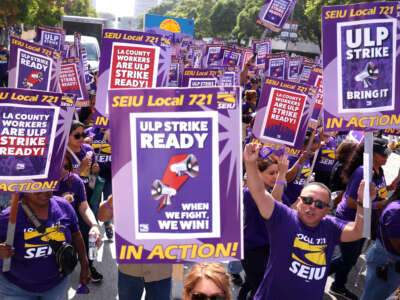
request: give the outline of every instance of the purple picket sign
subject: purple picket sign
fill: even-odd
[[[36,42],[42,45],[53,49],[59,52],[61,52],[62,51],[65,39],[66,32],[64,29],[55,27],[51,27],[43,25],[38,25],[36,29],[37,34],[36,35],[35,42]]]
[[[73,115],[75,98],[58,93],[46,92],[34,90],[0,88],[0,135],[1,139],[0,154],[0,193],[42,192],[55,190],[58,186],[63,165],[63,159],[68,141],[68,135]]]
[[[289,53],[273,53],[275,54],[270,54],[266,55],[264,75],[267,77],[277,78],[278,79],[285,80],[287,77],[288,54]]]
[[[257,110],[253,129],[253,133],[255,137],[265,143],[264,145],[275,149],[280,149],[283,145],[288,149],[302,149],[305,136],[314,105],[316,89],[309,86],[267,77],[264,82],[260,99]]]
[[[272,41],[269,39],[262,41],[253,41],[253,52],[257,54],[255,64],[257,68],[265,68],[266,58],[267,55],[272,53]]]
[[[242,57],[242,52],[240,49],[236,49],[235,46],[232,46],[232,48],[226,46],[222,48],[222,53],[223,59],[222,66],[231,67],[238,67],[240,64]]]
[[[318,89],[313,112],[311,117],[311,121],[316,122],[318,122],[321,111],[323,107],[323,85],[322,68],[318,67],[314,67],[309,77],[309,79],[308,84]]]
[[[63,59],[59,78],[59,82],[60,88],[63,93],[67,93],[76,95],[77,99],[76,103],[76,107],[86,107],[90,106],[90,101],[88,93],[86,88],[82,66],[78,57],[75,57],[67,59]]]
[[[297,0],[266,0],[266,1],[257,18],[256,23],[261,26],[275,32],[280,32],[289,16],[293,10]]]
[[[216,84],[219,86],[240,86],[240,76],[241,72],[239,67],[224,67],[220,69],[224,72],[223,73],[219,75],[218,83]]]
[[[299,56],[300,57],[289,57],[288,62],[288,70],[287,79],[290,81],[298,82],[300,73],[301,67],[303,61],[303,57]]]
[[[169,77],[168,78],[168,87],[180,87],[181,85],[183,74],[184,65],[182,60],[178,59],[172,59],[171,61]]]
[[[395,84],[399,82],[400,77],[399,58],[399,46],[400,32],[397,17],[400,10],[400,5],[396,2],[373,2],[342,6],[329,6],[322,9],[323,49],[324,111],[324,126],[327,131],[346,130],[368,130],[400,127],[400,93],[395,93]]]
[[[219,80],[219,76],[224,72],[221,69],[217,68],[200,69],[196,68],[185,68],[183,75],[182,87],[208,87],[217,86]]]
[[[317,65],[314,61],[307,58],[303,58],[303,61],[302,61],[300,70],[298,82],[304,84],[308,84],[311,73],[314,67],[318,66]]]
[[[223,55],[222,48],[226,45],[222,44],[208,44],[206,52],[203,58],[203,62],[202,64],[203,68],[209,68],[221,66],[223,62]]]
[[[219,261],[243,257],[241,221],[241,189],[240,88],[225,87],[208,88],[121,89],[109,91],[110,107],[110,124],[113,149],[120,149],[112,152],[112,171],[117,260],[120,264],[143,263],[179,263],[203,261]],[[128,130],[121,131],[122,126]]]
[[[20,88],[54,92],[58,92],[58,79],[60,70],[61,58],[61,54],[53,49],[34,43],[29,42],[12,36],[10,40],[9,79],[9,88]]]
[[[104,127],[107,125],[108,109],[107,91],[112,89],[129,88],[139,88],[164,87],[168,85],[168,77],[170,72],[171,54],[169,45],[170,41],[164,38],[159,35],[133,31],[108,29],[104,29],[101,50],[96,101],[95,126],[100,127]]]

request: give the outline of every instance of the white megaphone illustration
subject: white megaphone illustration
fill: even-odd
[[[372,84],[371,79],[376,80],[378,79],[379,75],[379,71],[376,65],[372,62],[368,62],[364,68],[364,70],[358,74],[356,75],[354,79],[358,82],[363,82],[364,88],[368,88],[372,86]]]
[[[156,179],[152,184],[151,190],[151,194],[154,199],[157,200],[165,196],[166,198],[165,205],[171,205],[171,197],[176,195],[176,191],[175,189],[163,184],[160,180]]]
[[[191,154],[189,154],[183,161],[173,164],[170,166],[170,170],[175,173],[179,176],[187,175],[193,178],[194,177],[198,176],[199,170],[198,160],[197,159],[195,155]]]

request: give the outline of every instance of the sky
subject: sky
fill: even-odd
[[[147,1],[145,0],[96,0],[96,10],[99,12],[108,12],[112,13],[118,17],[119,16],[133,16],[134,10],[134,5],[135,1]],[[158,0],[158,4],[162,1]]]
[[[134,8],[134,4],[135,0],[101,0],[96,0],[96,10],[99,12],[108,12],[113,13],[116,17],[121,16],[133,16]],[[144,0],[136,0],[137,1],[146,1]]]

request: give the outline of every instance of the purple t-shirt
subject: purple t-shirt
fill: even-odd
[[[329,140],[324,146],[320,148],[314,168],[315,172],[331,172],[334,164],[336,156],[335,152],[337,147],[335,139],[331,136]]]
[[[77,175],[71,172],[69,172],[60,182],[59,189],[53,192],[54,195],[62,197],[70,203],[77,213],[79,208],[79,207],[82,202],[87,201],[84,184],[81,178]]]
[[[96,156],[96,160],[100,167],[100,171],[99,175],[108,181],[110,181],[112,176],[111,175],[111,146],[109,142],[103,141],[104,136],[104,132],[99,128],[95,128],[91,127],[86,132],[88,135],[93,136],[93,140],[92,147],[94,148]]]
[[[18,206],[18,212],[15,233],[14,243],[15,253],[12,257],[11,270],[3,274],[10,282],[28,291],[40,293],[48,290],[59,284],[63,278],[60,274],[56,261],[55,256],[44,235],[38,232],[35,227],[26,216],[21,206],[21,201]],[[73,208],[65,199],[55,196],[50,199],[48,218],[47,220],[39,220],[46,223],[46,231],[47,237],[61,242],[65,241],[71,244],[72,238],[71,234],[79,230],[78,222],[76,214]],[[0,240],[5,242],[10,209],[10,207],[0,213]],[[4,261],[0,259],[0,268]]]
[[[264,224],[264,218],[260,214],[257,206],[249,191],[248,187],[246,186],[243,192],[244,214],[244,247],[247,249],[253,249],[259,247],[264,246],[269,244],[268,238],[268,234]]]
[[[307,159],[304,164],[301,172],[299,178],[296,177],[295,179],[290,182],[287,183],[287,188],[285,189],[283,197],[282,196],[283,203],[290,207],[297,199],[301,192],[306,182],[307,178],[310,174],[311,164],[311,160]],[[289,169],[297,162],[298,158],[299,157],[291,156],[288,158],[289,162]]]
[[[80,161],[81,163],[87,152],[92,151],[92,166],[95,161],[96,163],[96,156],[94,150],[90,145],[86,144],[82,144],[81,149],[78,153],[74,153]],[[86,171],[79,174],[80,178],[82,179],[84,183],[86,188],[88,188],[89,177],[88,176],[90,173],[90,169],[89,167]],[[73,167],[78,173],[78,168],[80,163],[72,156],[72,161]]]
[[[8,70],[8,65],[9,55],[7,51],[5,50],[1,50],[0,53],[0,78],[4,77],[6,74]]]
[[[385,246],[388,251],[393,254],[399,256],[400,254],[394,250],[390,241],[389,238],[395,238],[400,239],[400,200],[395,200],[387,205],[380,216],[379,223],[377,231],[378,238],[382,241],[383,240]],[[380,234],[382,230],[382,235]]]
[[[256,300],[272,300],[293,299],[322,300],[328,271],[335,245],[340,243],[340,237],[343,229],[346,223],[329,216],[322,219],[319,225],[315,227],[309,227],[303,224],[297,215],[297,211],[291,209],[281,203],[275,202],[275,206],[270,219],[265,221],[270,240],[270,256],[264,277],[254,298]]]
[[[345,193],[343,194],[342,199],[337,208],[336,215],[343,220],[354,221],[356,213],[356,209],[349,208],[347,205],[347,197],[350,197],[354,199],[357,199],[358,190],[360,183],[363,178],[363,166],[359,166],[353,173],[350,178],[350,180],[346,187]],[[380,201],[384,200],[387,196],[387,192],[386,183],[382,167],[381,169],[380,167],[379,174],[375,174],[372,178],[372,182],[376,185],[376,196],[375,201]],[[377,210],[373,210],[372,217],[377,217]]]

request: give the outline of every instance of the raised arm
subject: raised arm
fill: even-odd
[[[257,165],[257,160],[261,146],[261,144],[251,143],[246,145],[243,154],[247,175],[247,184],[250,192],[263,218],[268,219],[270,218],[274,209],[275,201],[271,194],[266,191],[265,188],[264,183],[259,175]]]
[[[288,166],[289,162],[286,156],[287,155],[283,155],[279,157],[278,158],[278,175],[274,186],[271,194],[276,201],[282,202],[282,198],[286,181],[286,174],[288,170]]]

